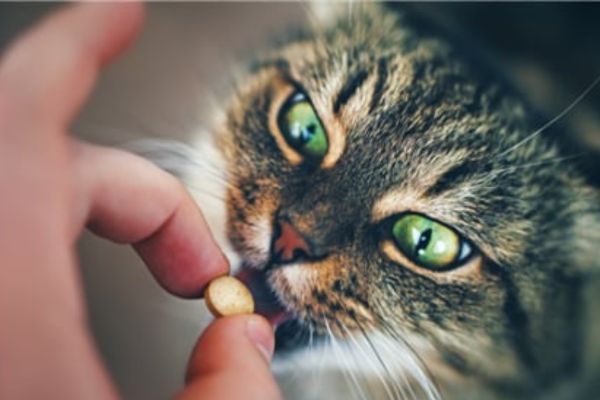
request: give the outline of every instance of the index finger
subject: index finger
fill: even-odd
[[[150,162],[137,156],[120,150],[80,143],[76,143],[75,148],[76,197],[72,203],[80,208],[71,228],[74,233],[79,231],[84,223],[97,234],[119,243],[128,243],[133,245],[157,280],[165,289],[180,296],[189,297],[198,297],[210,279],[228,273],[228,262],[215,241],[198,207],[179,181]]]
[[[135,38],[143,20],[143,8],[138,3],[120,4],[97,4],[71,5],[69,10],[59,13],[51,13],[37,28],[20,37],[6,53],[0,67],[0,96],[5,97],[5,101],[0,97],[0,106],[9,105],[8,115],[14,118],[25,112],[30,119],[46,126],[50,124],[56,128],[65,128],[90,92],[100,68],[129,45]]]

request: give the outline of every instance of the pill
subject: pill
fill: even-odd
[[[222,276],[211,281],[205,291],[204,296],[206,304],[211,313],[216,317],[220,317],[241,314],[249,314],[254,312],[254,301],[251,293],[247,287],[239,280],[230,276]]]

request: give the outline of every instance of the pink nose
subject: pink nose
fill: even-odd
[[[285,221],[279,222],[279,235],[275,240],[273,244],[273,257],[279,262],[290,262],[301,255],[310,256],[310,247],[306,241],[293,225]]]

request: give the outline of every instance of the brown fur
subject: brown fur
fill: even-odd
[[[466,383],[454,392],[455,381],[444,381],[436,366],[432,371],[447,398],[508,398],[545,396],[570,380],[581,378],[586,349],[583,332],[588,324],[580,294],[588,272],[598,268],[597,245],[600,231],[597,191],[588,186],[574,165],[560,160],[565,156],[547,132],[530,136],[545,122],[509,84],[484,62],[443,39],[443,34],[408,12],[392,13],[375,6],[357,7],[352,18],[343,17],[333,24],[301,35],[270,50],[260,58],[231,103],[226,124],[220,128],[219,144],[227,161],[230,179],[227,199],[229,239],[249,267],[262,268],[269,263],[268,243],[256,243],[257,225],[270,225],[282,214],[317,248],[318,257],[264,272],[282,304],[297,316],[296,326],[339,336],[374,330],[427,342],[436,352],[424,361],[450,369]],[[423,271],[395,253],[384,228],[391,217],[405,211],[422,212],[453,227],[476,246],[476,259],[450,272]],[[282,102],[297,87],[308,95],[327,131],[331,150],[318,166],[304,165],[302,157],[285,143],[274,121]]]

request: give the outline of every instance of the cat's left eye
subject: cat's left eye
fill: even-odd
[[[286,101],[279,112],[277,120],[278,126],[285,140],[289,146],[306,158],[313,161],[317,161],[321,159],[326,155],[328,148],[328,142],[326,133],[320,120],[313,106],[305,95],[300,92],[296,92]]]
[[[414,213],[409,213],[400,216],[392,225],[392,235],[395,243],[399,250],[409,259],[419,266],[434,271],[444,271],[459,266],[473,254],[473,247],[456,232],[447,226],[423,215]]]

